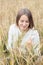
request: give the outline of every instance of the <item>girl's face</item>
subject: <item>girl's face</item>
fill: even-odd
[[[26,15],[22,15],[19,20],[18,25],[20,30],[23,31],[27,31],[28,30],[29,22],[28,17]]]

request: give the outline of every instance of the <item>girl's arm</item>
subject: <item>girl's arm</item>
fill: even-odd
[[[34,52],[36,55],[40,55],[40,39],[39,34],[37,30],[35,30],[33,35],[32,44],[33,44]]]
[[[12,27],[11,25],[8,33],[8,42],[7,49],[10,50],[12,49],[12,45],[13,39],[12,38],[13,30],[12,32]]]

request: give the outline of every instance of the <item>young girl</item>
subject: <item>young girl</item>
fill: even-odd
[[[29,9],[25,8],[23,9],[21,9],[18,13],[16,19],[16,24],[12,24],[10,27],[8,35],[8,44],[7,48],[9,51],[15,48],[20,47],[23,49],[25,46],[29,48],[29,50],[32,46],[34,49],[34,53],[38,55],[41,54],[39,52],[39,48],[40,42],[39,35],[38,31],[34,29],[34,24],[31,12]],[[37,48],[34,48],[35,47]]]

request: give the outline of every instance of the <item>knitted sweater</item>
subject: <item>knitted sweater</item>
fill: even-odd
[[[36,48],[34,48],[34,52],[35,52],[35,54],[39,54],[39,51],[38,50],[39,50],[39,47],[38,46],[40,45],[40,38],[39,38],[39,34],[38,31],[33,28],[28,30],[25,34],[22,33],[19,28],[16,26],[16,24],[13,24],[10,26],[9,32],[8,32],[8,45],[7,45],[7,48],[9,50],[18,46],[18,43],[19,45],[24,47],[26,42],[29,41],[31,39],[32,40],[32,45],[33,45],[33,47],[36,47]],[[21,38],[22,37],[22,38]],[[37,47],[36,46],[37,46]]]

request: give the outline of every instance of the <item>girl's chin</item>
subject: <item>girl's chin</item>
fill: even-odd
[[[25,28],[18,28],[22,31],[27,31],[27,29]]]
[[[26,31],[28,29],[19,29],[22,31]]]

